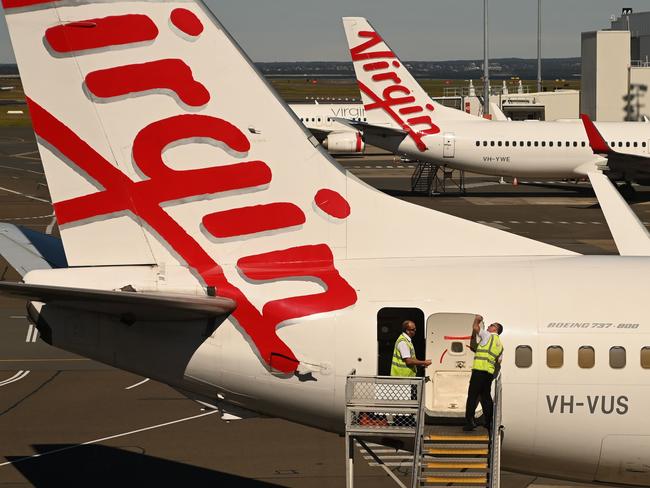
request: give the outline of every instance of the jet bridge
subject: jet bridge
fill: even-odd
[[[433,399],[425,399],[427,378],[402,378],[386,376],[348,376],[346,386],[346,488],[353,488],[356,454],[358,450],[370,464],[384,470],[399,487],[451,486],[500,488],[501,445],[503,436],[501,413],[501,375],[497,374],[494,384],[494,418],[489,430],[480,427],[471,432],[463,432],[458,416],[432,417],[427,414],[426,403],[436,403]]]

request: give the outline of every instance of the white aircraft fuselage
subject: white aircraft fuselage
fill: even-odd
[[[519,177],[560,178],[575,178],[584,177],[605,160],[592,152],[581,120],[561,122],[532,121],[528,122],[494,121],[489,123],[471,121],[447,121],[439,133],[421,137],[427,149],[421,150],[413,139],[407,135],[398,146],[397,151],[413,159],[447,165],[453,168],[489,175]],[[613,122],[594,123],[605,139],[620,152],[645,156],[650,155],[650,125],[638,122],[617,123]],[[369,140],[372,144],[378,141]]]
[[[251,410],[342,433],[346,375],[377,375],[377,312],[384,307],[411,307],[421,309],[426,319],[438,313],[479,314],[504,323],[503,396],[503,423],[505,430],[503,465],[508,469],[584,481],[648,482],[647,451],[650,446],[650,423],[646,422],[650,369],[641,368],[640,349],[650,343],[650,313],[645,305],[647,290],[636,285],[635,278],[650,272],[650,258],[568,257],[422,258],[339,260],[335,266],[357,286],[358,302],[351,309],[295,321],[279,329],[280,338],[290,344],[300,344],[303,367],[290,381],[284,374],[270,375],[232,320],[226,321],[192,354],[183,377],[174,376],[176,369],[153,364],[166,349],[178,348],[181,341],[170,335],[173,345],[147,331],[147,326],[122,326],[114,336],[91,345],[63,332],[71,320],[50,320],[46,312],[42,318],[53,327],[54,345],[167,383],[200,400],[212,403],[217,399]],[[110,289],[124,280],[107,277],[111,274],[90,269],[37,272],[27,275],[27,282],[39,282],[47,276],[47,282],[64,285],[90,279]],[[545,362],[548,346],[563,347],[565,363],[559,368],[549,368]],[[611,368],[608,358],[612,347],[625,347],[628,363],[621,369]],[[577,356],[581,346],[595,349],[595,365],[591,368],[579,368]],[[523,345],[532,348],[532,365],[523,369],[515,364],[516,349]],[[85,332],[86,337],[103,336],[109,327],[100,323]],[[141,284],[131,281],[140,290],[148,280],[144,271]],[[435,372],[437,360],[426,355],[435,361],[427,374]],[[188,325],[187,340],[196,330]],[[74,322],[85,319],[75,314]]]

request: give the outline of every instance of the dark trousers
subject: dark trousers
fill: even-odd
[[[472,424],[478,402],[480,401],[483,411],[484,418],[487,426],[491,426],[493,413],[493,402],[491,394],[491,384],[493,380],[493,375],[485,371],[472,370],[468,391],[465,419],[467,424]]]

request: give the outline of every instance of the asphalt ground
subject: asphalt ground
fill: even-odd
[[[344,440],[339,436],[277,419],[267,418],[227,421],[164,385],[61,351],[42,342],[25,318],[25,307],[23,302],[0,297],[0,487],[37,486],[182,485],[197,485],[259,487],[339,487],[345,484]],[[589,184],[539,181],[499,184],[497,179],[468,174],[466,194],[452,191],[433,197],[413,194],[409,189],[413,168],[392,156],[372,151],[368,157],[340,158],[340,162],[368,183],[401,199],[587,254],[616,253],[616,249]],[[9,128],[0,131],[0,221],[21,224],[42,232],[57,234],[44,177],[31,129]],[[382,470],[357,459],[356,487],[387,487],[396,486]],[[507,488],[555,486],[587,486],[504,472],[502,484]],[[650,223],[650,191],[639,187],[632,205],[641,220]],[[17,280],[20,276],[1,263],[2,280]]]

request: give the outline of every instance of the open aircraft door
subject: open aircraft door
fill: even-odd
[[[434,417],[464,417],[467,394],[474,354],[469,348],[474,314],[466,313],[437,313],[428,317],[426,331],[426,358],[432,360],[432,364],[426,370],[426,375],[430,378],[425,387],[425,407],[427,415]]]
[[[455,158],[455,133],[445,133],[443,136],[443,158]]]

